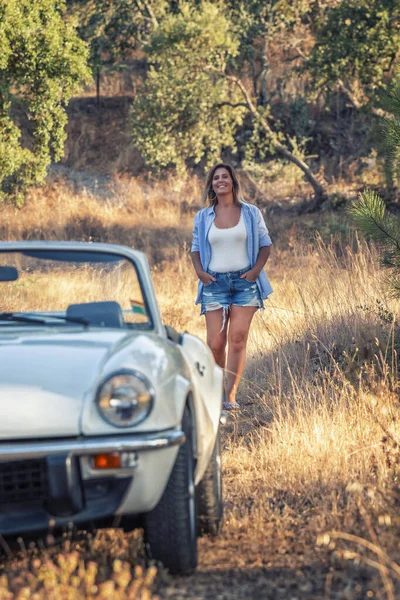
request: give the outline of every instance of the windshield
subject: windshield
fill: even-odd
[[[107,253],[53,249],[4,252],[0,252],[0,327],[31,323],[36,324],[114,327],[147,328],[151,325],[135,265],[125,257]]]

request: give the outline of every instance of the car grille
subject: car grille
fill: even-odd
[[[27,502],[33,503],[47,498],[48,493],[47,474],[47,465],[45,459],[30,460],[0,463],[0,505]]]

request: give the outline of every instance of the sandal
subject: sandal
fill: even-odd
[[[240,405],[236,402],[223,401],[223,410],[229,411],[234,410],[240,410]]]

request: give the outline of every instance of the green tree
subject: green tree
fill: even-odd
[[[185,3],[179,15],[171,14],[165,17],[151,39],[151,44],[148,48],[149,70],[142,93],[138,95],[133,105],[132,120],[134,140],[148,162],[157,168],[173,164],[180,170],[184,169],[187,158],[197,163],[204,159],[209,163],[217,159],[223,147],[235,148],[234,134],[237,126],[242,123],[246,108],[235,86],[228,84],[219,74],[225,70],[227,61],[238,52],[238,42],[230,32],[230,22],[221,14],[216,6],[207,3],[199,11]]]
[[[301,54],[297,36],[291,37],[292,31],[310,16],[312,2],[308,0],[227,0],[226,6],[233,26],[240,42],[239,65],[246,67],[252,78],[253,89],[257,99],[257,103],[266,106],[270,101],[274,90],[270,89],[269,83],[270,65],[270,55],[278,48],[283,46],[285,51],[295,48]]]
[[[66,105],[81,83],[89,74],[86,63],[87,53],[84,42],[77,36],[74,23],[65,17],[63,0],[0,0],[0,200],[12,196],[20,203],[25,186],[44,180],[47,168],[52,159],[56,161],[62,157],[66,135],[64,128],[67,122]],[[31,138],[23,147],[21,141],[22,131],[18,117],[23,112],[30,120]]]
[[[187,161],[198,163],[203,160],[208,163],[217,159],[225,147],[235,152],[235,141],[238,130],[245,121],[252,132],[252,147],[257,146],[264,153],[276,153],[297,165],[303,172],[318,196],[323,197],[323,188],[303,159],[290,150],[288,140],[274,125],[269,104],[263,93],[262,72],[255,76],[256,84],[249,88],[247,74],[255,60],[256,49],[252,50],[251,35],[264,31],[276,16],[277,6],[283,6],[283,2],[269,2],[263,10],[261,3],[253,3],[253,14],[247,10],[243,2],[227,8],[220,3],[206,2],[199,3],[186,2],[181,4],[179,12],[169,14],[159,23],[146,48],[150,66],[147,78],[133,105],[132,118],[134,140],[150,165],[161,167],[174,164],[181,170]]]
[[[312,78],[316,90],[329,91],[340,89],[345,93],[355,108],[360,108],[376,97],[377,92],[383,89],[389,80],[393,77],[400,50],[400,0],[345,0],[320,12],[315,21],[315,43],[305,66]]]
[[[374,241],[379,247],[382,265],[389,270],[388,282],[394,296],[400,297],[400,220],[398,216],[388,212],[385,203],[376,192],[367,189],[360,197],[358,201],[352,204],[349,211],[355,224],[359,227],[364,236]],[[400,85],[397,85],[386,97],[383,104],[386,112],[391,115],[382,121],[382,131],[387,152],[387,156],[393,177],[398,180],[400,175]]]
[[[381,145],[385,160],[386,173],[390,188],[394,183],[398,184],[400,177],[400,84],[398,83],[382,96],[382,107],[384,111],[388,116],[381,120],[381,126],[383,143]]]
[[[102,68],[106,66],[110,69],[117,68],[122,64],[128,52],[142,46],[147,40],[152,31],[158,27],[158,23],[169,7],[169,2],[165,0],[67,0],[67,5],[72,13],[79,18],[79,31],[81,38],[88,42],[90,50],[90,64],[96,79],[98,100],[100,93],[100,76]]]

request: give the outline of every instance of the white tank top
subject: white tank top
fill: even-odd
[[[223,273],[223,272],[236,271],[246,268],[250,265],[247,249],[247,233],[243,217],[243,211],[241,211],[240,219],[237,225],[229,228],[221,229],[216,227],[213,221],[209,231],[208,238],[212,250],[210,263],[208,268],[212,271]]]

